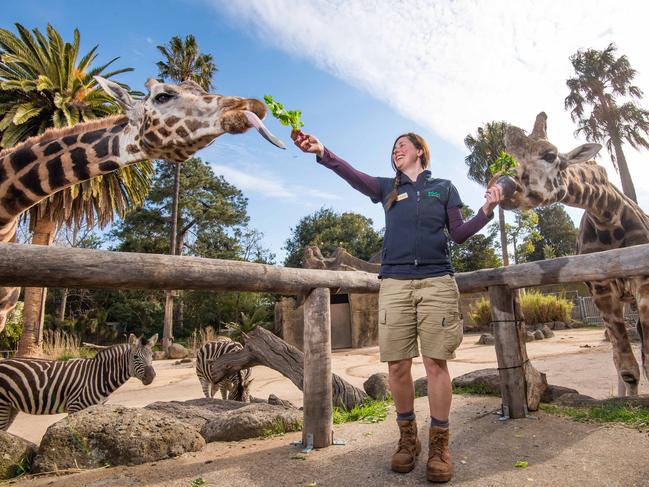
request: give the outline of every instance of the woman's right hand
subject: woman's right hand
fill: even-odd
[[[315,136],[305,133],[300,130],[295,130],[291,132],[291,137],[298,148],[304,152],[308,153],[312,153],[322,158],[324,154],[324,146]]]

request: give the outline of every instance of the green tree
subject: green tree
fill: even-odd
[[[496,254],[493,243],[494,236],[487,236],[480,234],[476,234],[468,239],[462,244],[457,244],[451,241],[449,242],[451,261],[456,272],[468,272],[481,269],[498,267],[502,265],[500,258]],[[474,213],[468,206],[462,208],[462,215],[465,220],[472,217]]]
[[[602,143],[607,147],[613,163],[620,175],[624,194],[637,203],[637,198],[633,182],[621,144],[626,142],[636,149],[642,148],[649,149],[647,137],[649,133],[649,111],[642,108],[634,101],[642,98],[643,91],[632,83],[637,73],[631,66],[626,55],[616,56],[617,48],[613,43],[603,50],[599,51],[594,49],[581,50],[569,58],[575,70],[575,76],[566,81],[570,92],[565,101],[565,109],[570,110],[572,120],[579,125],[575,135],[583,134],[588,140]]]
[[[527,259],[531,261],[564,256],[574,254],[576,250],[576,242],[578,231],[569,215],[561,204],[557,203],[546,207],[539,208],[535,210],[538,216],[537,230],[541,238],[534,242],[534,250],[528,255]]]
[[[172,37],[167,46],[162,45],[156,46],[165,59],[157,64],[161,80],[170,80],[178,83],[191,80],[197,83],[207,91],[211,89],[213,75],[217,69],[210,54],[201,54],[194,35],[187,35],[184,41],[178,36]],[[175,164],[173,201],[172,206],[169,251],[170,255],[178,255],[177,250],[180,245],[177,239],[178,234],[179,194],[180,190],[181,164]],[[169,291],[166,295],[165,313],[162,346],[165,352],[173,338],[173,324],[174,292]]]
[[[465,157],[465,163],[468,167],[468,178],[486,187],[493,175],[488,169],[505,149],[504,137],[506,126],[505,122],[491,122],[477,129],[476,135],[468,134],[464,140],[465,146],[471,151],[469,155]],[[498,218],[500,241],[500,247],[502,250],[502,261],[505,266],[509,265],[509,258],[507,248],[507,241],[508,241],[504,210],[498,205]]]
[[[300,220],[296,227],[291,228],[291,234],[284,244],[288,254],[283,265],[287,267],[302,267],[304,249],[312,244],[318,246],[324,255],[332,254],[337,247],[342,246],[351,254],[363,260],[368,260],[381,249],[383,237],[372,228],[372,220],[359,214],[350,212],[338,214],[331,209],[322,208],[313,214],[305,217]]]
[[[527,261],[529,256],[534,249],[534,243],[542,238],[537,229],[539,218],[535,210],[515,210],[515,224],[506,224],[508,237],[508,243],[511,243],[514,250],[514,263],[516,264]]]
[[[119,109],[110,96],[97,86],[95,74],[108,78],[133,69],[129,68],[105,71],[118,57],[100,66],[91,66],[96,59],[98,46],[94,47],[79,60],[80,33],[75,28],[73,43],[64,42],[61,36],[51,25],[47,25],[47,37],[36,28],[31,31],[16,23],[17,35],[5,29],[0,29],[0,114],[0,146],[7,148],[48,129],[69,126],[117,113]],[[112,221],[115,215],[123,216],[129,208],[141,203],[150,186],[152,167],[149,162],[142,162],[73,186],[50,196],[29,210],[30,227],[33,231],[32,243],[46,245],[52,244],[56,227],[62,225],[81,225],[83,221],[93,222],[102,227]],[[24,330],[18,352],[19,355],[38,355],[42,347],[43,304],[47,293],[45,289],[29,288],[25,291]]]

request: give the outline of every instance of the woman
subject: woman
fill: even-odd
[[[383,204],[386,219],[385,234],[381,257],[379,307],[379,338],[380,360],[388,363],[390,389],[395,403],[400,437],[397,450],[391,458],[391,470],[403,473],[412,471],[421,448],[414,414],[414,390],[411,372],[412,358],[418,356],[417,341],[418,336],[427,377],[430,414],[429,457],[427,465],[427,479],[434,482],[446,482],[452,478],[453,469],[448,448],[449,434],[449,415],[452,395],[450,377],[446,361],[455,357],[455,350],[462,341],[462,325],[459,310],[459,294],[448,252],[446,228],[454,242],[461,243],[481,229],[493,216],[493,210],[502,199],[502,188],[496,185],[487,190],[484,205],[471,220],[464,222],[460,210],[462,203],[456,189],[450,181],[433,177],[427,168],[430,161],[428,145],[422,137],[409,132],[396,138],[392,152],[392,166],[396,173],[394,178],[372,177],[356,169],[324,147],[317,137],[295,130],[291,135],[296,146],[305,152],[316,154],[318,162],[331,169],[374,202]]]

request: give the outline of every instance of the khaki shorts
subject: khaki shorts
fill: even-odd
[[[417,345],[417,337],[419,337],[422,356],[445,360],[455,358],[455,351],[462,341],[463,329],[459,308],[459,292],[454,276],[446,275],[427,279],[406,280],[387,278],[382,279],[379,296],[379,338],[380,358],[382,362],[403,360],[419,356]]]

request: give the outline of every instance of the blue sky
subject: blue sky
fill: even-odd
[[[418,132],[428,140],[432,156],[431,169],[435,175],[454,181],[464,201],[476,210],[482,203],[482,188],[466,179],[464,136],[490,120],[505,120],[527,129],[541,109],[549,114],[549,138],[565,152],[582,142],[573,138],[574,125],[563,108],[566,78],[572,74],[568,56],[583,47],[603,48],[613,40],[640,73],[636,82],[647,91],[649,67],[641,40],[643,3],[634,4],[637,15],[629,16],[613,2],[506,2],[442,2],[373,0],[341,2],[330,0],[293,1],[283,0],[180,0],[89,2],[57,0],[24,0],[3,5],[3,27],[13,30],[13,22],[44,30],[49,21],[69,40],[75,27],[80,29],[83,53],[99,43],[99,62],[120,56],[117,67],[133,66],[136,70],[117,78],[140,90],[148,77],[157,75],[158,45],[166,43],[173,35],[195,34],[202,51],[213,55],[219,70],[214,78],[217,93],[260,98],[269,93],[289,107],[303,110],[304,129],[318,136],[327,146],[360,169],[374,175],[392,176],[388,155],[395,136],[406,131]],[[373,219],[376,230],[383,227],[383,211],[332,173],[292,146],[281,152],[252,132],[237,136],[225,135],[199,154],[248,197],[251,226],[264,233],[263,245],[277,254],[279,263],[284,258],[283,243],[301,218],[325,206],[340,212],[355,211]],[[630,151],[628,155],[641,206],[649,208],[649,175],[643,155]],[[267,126],[289,145],[289,129],[267,118]],[[600,160],[615,183],[619,181],[606,154]],[[569,213],[577,222],[582,211],[572,209]]]

